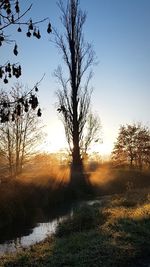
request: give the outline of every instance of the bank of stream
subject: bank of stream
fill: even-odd
[[[17,225],[5,230],[0,233],[0,255],[3,255],[7,253],[12,253],[18,251],[23,248],[26,248],[34,244],[44,240],[46,237],[51,235],[55,233],[58,223],[65,219],[65,218],[73,213],[74,208],[76,208],[82,205],[83,204],[87,203],[90,205],[98,201],[99,203],[99,200],[93,200],[89,201],[83,201],[77,202],[71,205],[66,206],[66,205],[62,206],[61,208],[55,209],[55,213],[50,213],[37,219],[37,221],[34,225],[30,226],[23,226]]]

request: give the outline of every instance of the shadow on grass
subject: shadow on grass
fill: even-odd
[[[18,180],[13,180],[1,185],[0,190],[0,242],[3,242],[9,239],[17,237],[21,234],[26,234],[26,231],[34,227],[37,222],[49,221],[63,215],[69,211],[71,207],[71,202],[67,198],[67,189],[65,184],[61,182],[57,183],[57,185],[55,180],[55,188],[52,179],[47,185],[43,184],[33,183],[25,183]]]
[[[73,217],[67,221],[62,222],[58,227],[57,235],[52,239],[48,239],[43,245],[36,246],[18,256],[18,258],[4,265],[5,267],[34,266],[49,267],[47,266],[56,267],[64,266],[77,267],[129,267],[148,267],[150,262],[150,216],[139,218],[141,219],[123,218],[118,218],[113,221],[109,219],[110,213],[104,213],[103,210],[99,210],[98,206],[84,206],[74,213]]]
[[[112,170],[113,179],[109,181],[106,179],[105,183],[94,186],[91,181],[89,175],[83,172],[81,173],[73,173],[74,179],[78,181],[75,185],[71,182],[60,179],[55,179],[48,176],[36,178],[25,181],[20,179],[15,179],[0,185],[0,241],[2,241],[17,237],[22,232],[28,228],[34,227],[37,222],[44,221],[48,216],[48,220],[58,218],[58,217],[66,214],[71,209],[71,205],[76,201],[79,201],[83,199],[91,199],[98,195],[99,196],[106,194],[118,193],[127,191],[127,183],[132,182],[134,186],[133,187],[141,188],[150,185],[150,173],[143,173],[136,171],[114,170],[115,175]],[[126,200],[121,200],[123,205],[127,207],[135,207],[137,202],[134,200],[124,199]],[[63,176],[63,171],[60,171],[60,176]]]

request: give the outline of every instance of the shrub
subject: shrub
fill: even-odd
[[[86,204],[86,205],[80,207],[74,210],[73,214],[71,215],[66,219],[62,222],[58,224],[58,226],[56,230],[56,236],[63,237],[63,236],[67,236],[76,232],[80,232],[85,231],[92,229],[95,229],[98,225],[103,223],[104,221],[104,215],[100,212],[98,208],[94,207],[93,205],[91,206]]]

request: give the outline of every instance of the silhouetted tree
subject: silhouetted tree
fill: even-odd
[[[89,89],[89,83],[92,76],[91,70],[87,76],[84,76],[93,63],[94,61],[94,53],[90,44],[84,41],[83,31],[83,27],[86,20],[86,14],[80,9],[78,0],[68,0],[66,7],[61,0],[57,3],[61,11],[61,21],[65,31],[63,34],[59,34],[55,29],[55,41],[63,56],[63,59],[68,71],[68,77],[65,79],[63,76],[62,68],[59,66],[55,73],[57,78],[60,83],[61,87],[57,92],[58,102],[58,112],[61,114],[65,129],[66,135],[70,148],[72,152],[72,175],[73,173],[72,179],[73,183],[81,182],[81,178],[79,182],[76,173],[82,173],[81,145],[84,128],[86,123],[89,111],[90,104],[91,92]]]
[[[33,36],[38,39],[42,38],[41,37],[41,34],[39,28],[39,24],[47,20],[48,20],[48,18],[38,21],[33,21],[32,18],[28,19],[24,19],[32,7],[32,5],[31,5],[23,12],[20,7],[20,1],[18,0],[1,0],[0,3],[0,48],[2,48],[4,44],[13,44],[13,51],[14,55],[18,56],[18,46],[14,36],[9,36],[11,35],[7,33],[7,29],[11,27],[16,27],[18,33],[22,33],[22,27],[26,27],[27,28],[26,33],[26,35],[29,39],[29,37]],[[19,78],[21,75],[22,70],[21,69],[21,64],[11,63],[8,58],[3,64],[1,61],[0,68],[0,80],[4,82],[3,83],[7,84],[10,78],[14,76],[14,77]],[[4,122],[4,118],[3,113],[5,113],[5,108],[6,104],[0,103],[1,108],[2,110],[3,108],[2,117],[0,113],[1,121],[2,122]],[[49,33],[52,31],[50,22],[48,23],[47,32]],[[36,85],[34,86],[32,94],[34,94],[34,89],[38,87]],[[12,102],[11,105],[12,107]]]
[[[21,172],[24,164],[27,159],[31,154],[34,150],[38,143],[41,137],[41,127],[39,122],[37,118],[37,112],[32,105],[32,95],[31,93],[29,102],[27,97],[26,99],[26,94],[23,90],[23,86],[18,84],[13,88],[12,88],[10,93],[1,92],[0,97],[0,101],[8,103],[13,103],[11,102],[17,103],[12,107],[7,105],[7,112],[5,120],[0,126],[0,133],[1,137],[0,142],[0,150],[4,157],[8,163],[9,169],[11,176],[13,176]],[[24,96],[21,101],[20,102],[21,96]],[[31,104],[29,103],[31,99]]]
[[[131,167],[135,166],[141,169],[144,165],[149,165],[150,163],[150,132],[149,128],[138,123],[138,124],[129,125],[123,126],[120,127],[118,137],[113,150],[112,154],[112,158],[116,163],[121,164],[127,164],[129,163]]]

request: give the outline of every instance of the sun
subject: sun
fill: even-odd
[[[66,150],[68,149],[68,145],[66,139],[65,133],[63,125],[60,121],[53,121],[53,123],[49,124],[47,124],[45,131],[46,132],[46,136],[40,146],[40,150],[41,152],[52,153],[56,153],[60,151],[61,150]],[[97,142],[93,144],[89,151],[89,153],[97,152],[98,153],[103,157],[108,156],[110,155],[113,147],[113,142],[107,141],[109,140],[104,140],[103,143],[99,143]]]
[[[64,130],[63,125],[60,124],[56,122],[52,125],[48,125],[46,128],[45,133],[46,131],[46,136],[44,141],[42,145],[41,146],[41,150],[45,152],[52,153],[56,153],[61,150],[66,148],[67,146],[66,137],[65,139],[65,134]]]

